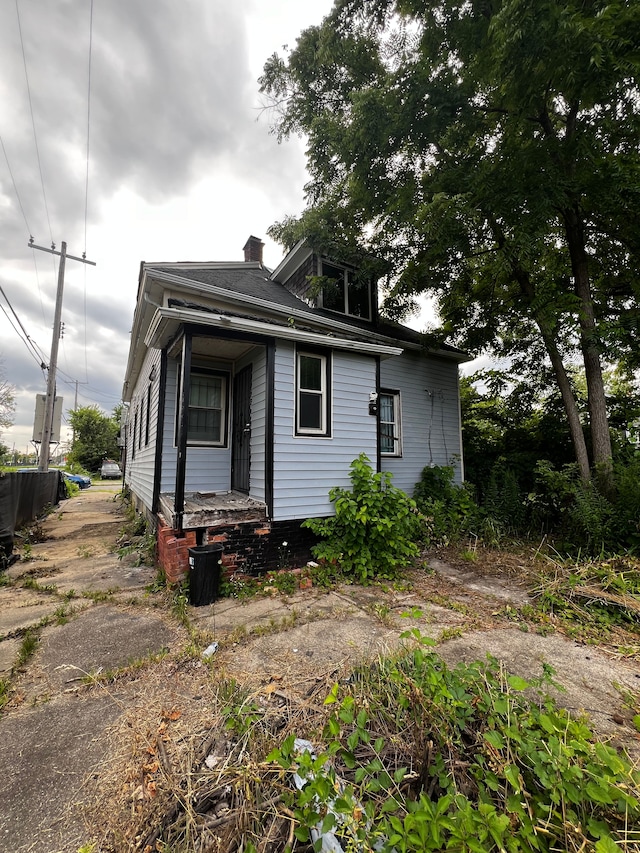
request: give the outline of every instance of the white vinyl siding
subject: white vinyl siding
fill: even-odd
[[[458,366],[454,361],[433,357],[426,357],[420,353],[405,352],[404,354],[381,362],[381,387],[396,389],[400,392],[402,432],[402,457],[382,455],[382,469],[393,473],[393,484],[411,495],[424,467],[431,464],[440,465],[454,464],[456,482],[461,482],[461,452],[458,394]]]
[[[147,509],[151,509],[153,497],[153,479],[154,475],[160,377],[161,350],[151,349],[147,353],[129,408],[126,443],[125,480],[127,485]],[[148,442],[147,439],[147,417],[148,419]]]
[[[274,520],[297,519],[330,515],[334,511],[327,495],[332,486],[350,486],[349,465],[363,451],[375,466],[376,456],[376,418],[368,414],[370,393],[375,391],[375,359],[370,356],[333,351],[331,359],[331,436],[295,435],[295,351],[293,345],[279,342],[276,349],[274,448]]]

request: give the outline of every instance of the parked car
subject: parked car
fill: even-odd
[[[117,463],[110,461],[106,461],[102,463],[101,472],[101,479],[121,479],[122,473],[120,467]]]
[[[80,487],[80,489],[85,489],[91,487],[91,479],[85,475],[73,474],[67,472],[63,472],[63,477],[68,481],[74,483]]]

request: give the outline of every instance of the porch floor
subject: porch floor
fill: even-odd
[[[193,529],[247,521],[262,521],[267,519],[266,504],[237,491],[226,492],[192,492],[185,494],[185,502],[182,525],[183,529]],[[160,511],[171,527],[176,527],[177,520],[174,508],[175,493],[161,493],[160,498]]]

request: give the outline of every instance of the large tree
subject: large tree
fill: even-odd
[[[640,90],[640,4],[635,0],[339,0],[322,24],[304,31],[287,57],[271,56],[260,85],[275,111],[275,127],[281,139],[296,131],[308,135],[308,207],[300,220],[288,220],[271,231],[285,243],[331,231],[390,262],[388,308],[401,308],[425,289],[436,295],[444,329],[474,352],[488,347],[538,370],[547,358],[561,394],[582,478],[589,479],[589,458],[579,414],[569,378],[568,363],[581,359],[586,375],[592,458],[606,477],[612,452],[602,371],[606,357],[638,363],[640,237],[630,214],[640,208]]]
[[[120,427],[119,418],[121,408],[117,408],[112,416],[106,415],[96,404],[70,411],[69,418],[74,434],[69,460],[72,465],[77,465],[90,472],[97,471],[106,458],[119,458],[120,452],[117,441]]]
[[[4,371],[0,362],[0,435],[3,428],[11,426],[13,422],[13,418],[16,406],[15,399],[15,388],[6,379],[4,375]]]

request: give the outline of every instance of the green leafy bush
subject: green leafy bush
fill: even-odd
[[[564,538],[563,550],[574,551],[579,549],[588,554],[629,552],[636,553],[640,550],[640,453],[614,463],[615,492],[612,496],[602,492],[596,478],[586,484],[580,481],[576,466],[566,466],[561,470],[556,470],[549,462],[541,461],[536,465],[536,483],[526,502],[532,521],[540,530],[549,530]]]
[[[352,488],[333,487],[328,495],[335,508],[335,516],[325,519],[308,519],[302,524],[324,540],[312,548],[315,558],[339,565],[346,575],[354,575],[361,583],[376,577],[394,577],[399,568],[406,566],[419,552],[416,542],[420,534],[420,518],[415,502],[391,483],[392,476],[389,472],[374,473],[366,454],[361,454],[350,466]]]
[[[454,469],[450,466],[427,466],[422,471],[420,480],[414,488],[414,498],[419,509],[427,519],[430,544],[437,544],[456,539],[478,526],[479,516],[478,508],[469,491],[465,486],[458,486],[453,483]]]

